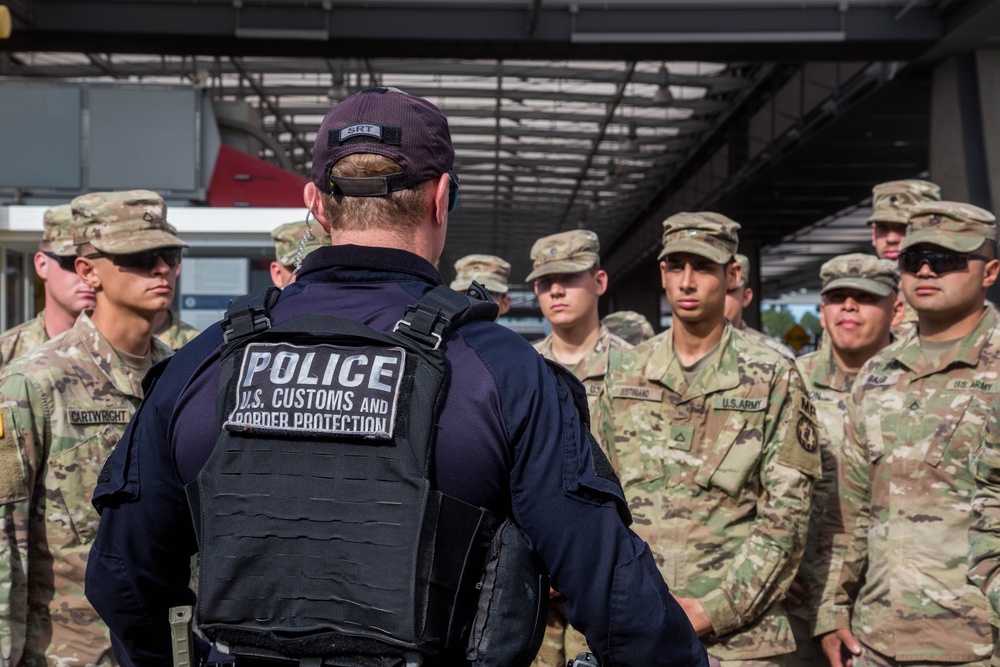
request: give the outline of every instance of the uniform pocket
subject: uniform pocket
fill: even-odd
[[[752,472],[757,468],[760,456],[760,442],[758,438],[753,437],[754,432],[760,433],[760,429],[753,430],[749,429],[746,413],[732,412],[726,421],[725,425],[715,440],[705,462],[699,469],[694,481],[704,488],[713,487],[717,488],[733,498],[738,498]]]
[[[61,452],[49,460],[49,479],[53,480],[55,486],[49,492],[54,494],[53,501],[65,511],[55,514],[55,520],[65,522],[67,531],[74,533],[82,545],[92,541],[96,535],[99,522],[99,515],[92,505],[91,501],[98,477],[105,460],[112,452],[120,437],[115,426],[106,426],[102,431],[84,440],[70,449]]]
[[[642,401],[629,406],[625,419],[616,425],[615,442],[615,457],[622,486],[626,488],[661,479],[666,475],[666,466],[669,460],[668,453],[670,446],[670,425],[661,412],[653,408],[658,408],[660,404]]]

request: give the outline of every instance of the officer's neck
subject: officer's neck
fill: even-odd
[[[396,249],[405,251],[418,255],[432,264],[436,265],[441,253],[441,248],[432,234],[422,233],[419,227],[417,232],[380,229],[366,230],[338,230],[331,233],[331,245],[354,245],[370,247]]]
[[[155,313],[146,314],[120,307],[103,299],[99,293],[97,305],[89,317],[96,328],[114,349],[138,356],[144,355],[148,352],[152,337],[152,321]]]
[[[674,351],[682,364],[688,366],[692,366],[715,348],[721,340],[726,324],[724,317],[715,318],[693,322],[685,322],[675,316],[672,327]]]

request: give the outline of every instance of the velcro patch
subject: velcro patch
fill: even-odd
[[[977,391],[985,393],[1000,393],[1000,382],[994,381],[988,381],[973,379],[950,379],[946,385],[946,389],[951,390],[966,390]]]
[[[342,142],[356,136],[369,136],[381,140],[382,136],[382,126],[370,123],[359,123],[343,128],[339,132],[339,140]]]
[[[674,449],[678,449],[684,451],[690,451],[694,434],[694,428],[690,426],[671,424],[670,429],[670,435],[669,446]]]
[[[587,392],[588,396],[599,396],[603,388],[603,383],[599,382],[586,382],[585,385]]]
[[[223,427],[228,430],[283,434],[300,433],[353,436],[366,438],[389,439],[393,437],[395,417],[406,358],[406,352],[400,347],[349,347],[326,344],[300,346],[287,343],[252,343],[246,347],[235,390],[235,405]]]
[[[766,400],[762,398],[753,399],[737,397],[715,397],[713,403],[713,407],[718,410],[756,411],[760,411],[766,409]]]
[[[69,422],[74,425],[113,424],[127,424],[131,418],[132,410],[124,409],[69,408],[68,411]]]
[[[0,436],[0,502],[6,503],[24,499],[27,495],[26,471],[24,461],[22,444],[15,420],[15,403],[10,403],[0,404],[0,428],[2,432]]]
[[[638,400],[662,401],[663,394],[663,390],[658,388],[645,386],[618,386],[611,389],[610,393],[613,398],[622,398]]]
[[[901,373],[897,372],[882,375],[873,373],[866,376],[863,381],[863,385],[865,388],[885,386],[893,386],[897,383]]]

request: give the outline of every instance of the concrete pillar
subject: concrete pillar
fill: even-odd
[[[747,325],[755,329],[761,330],[761,305],[762,294],[760,276],[760,242],[754,239],[740,239],[739,252],[749,258],[750,268],[750,273],[748,285],[753,291],[754,295],[753,299],[749,306],[745,308],[742,316]]]
[[[654,256],[642,262],[641,266],[630,272],[625,279],[619,279],[613,275],[609,276],[609,289],[602,303],[601,313],[602,317],[609,312],[624,310],[630,310],[638,312],[648,319],[655,331],[660,332],[660,300],[664,293],[662,288],[658,262]]]
[[[930,179],[941,186],[944,199],[971,203],[997,213],[995,205],[1000,202],[1000,49],[985,49],[954,56],[938,65],[934,70],[931,108]],[[1000,303],[1000,285],[996,285],[988,291],[988,298],[995,303]]]

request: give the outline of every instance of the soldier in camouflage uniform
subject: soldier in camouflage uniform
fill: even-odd
[[[900,250],[900,245],[905,237],[909,211],[917,203],[941,200],[941,190],[938,185],[924,180],[909,179],[883,183],[875,186],[872,192],[872,213],[867,222],[872,228],[872,244],[879,258],[897,261]],[[903,328],[896,331],[896,335],[900,337],[908,332],[917,319],[916,311],[903,299],[904,311],[902,324]]]
[[[808,537],[797,580],[791,589],[786,603],[796,642],[796,652],[789,660],[789,667],[807,667],[827,664],[820,645],[813,641],[811,630],[816,606],[823,591],[816,586],[812,566],[816,558],[818,534],[828,495],[834,487],[843,443],[847,404],[852,384],[863,363],[891,342],[890,328],[902,315],[902,305],[898,298],[899,272],[895,262],[864,254],[849,254],[833,258],[823,265],[820,272],[822,283],[821,323],[829,336],[828,343],[817,351],[798,358],[797,363],[817,414],[820,449],[824,474],[814,487]]]
[[[499,316],[505,315],[510,309],[510,301],[508,281],[511,268],[510,264],[498,256],[477,254],[473,254],[460,258],[454,265],[456,277],[449,286],[453,289],[459,291],[466,291],[473,281],[480,282],[489,292],[493,299],[499,306]]]
[[[11,664],[78,666],[114,664],[108,630],[84,597],[84,576],[90,544],[96,533],[99,518],[90,501],[102,464],[117,443],[143,395],[141,381],[148,367],[172,354],[170,349],[152,337],[152,318],[170,305],[182,243],[165,219],[165,203],[155,192],[141,190],[83,195],[73,200],[74,239],[78,246],[77,272],[96,291],[96,308],[81,314],[72,328],[6,367],[0,375],[0,504],[5,537],[0,562],[3,613],[0,617],[0,663]]]
[[[997,231],[994,215],[971,205],[941,201],[913,205],[899,260],[902,290],[920,318],[914,330],[873,357],[861,369],[853,384],[836,494],[831,494],[820,531],[816,571],[825,583],[814,629],[834,667],[852,662],[854,666],[988,665],[993,648],[986,596],[967,580],[967,533],[972,522],[970,507],[975,486],[969,457],[981,447],[990,405],[1000,393],[1000,314],[992,305],[984,306],[985,291],[996,281],[1000,263],[995,259]]]
[[[609,376],[603,434],[630,505],[636,532],[649,542],[662,574],[715,659],[725,667],[780,666],[795,647],[782,599],[798,568],[805,540],[813,481],[821,472],[813,409],[796,368],[785,357],[731,326],[724,316],[725,291],[739,284],[741,268],[735,260],[739,225],[721,214],[679,213],[664,221],[661,279],[675,319],[671,328],[621,355],[620,364]]]
[[[285,286],[294,279],[293,275],[301,261],[311,252],[322,245],[331,245],[330,234],[326,231],[316,222],[300,221],[281,225],[273,230],[271,236],[275,246],[276,259],[270,264],[270,272],[274,286],[281,288]]]
[[[598,299],[606,291],[608,275],[599,265],[599,240],[594,232],[587,230],[573,230],[544,237],[536,241],[531,250],[532,270],[525,282],[534,282],[534,289],[544,317],[552,324],[552,334],[532,345],[545,357],[561,364],[573,372],[586,388],[592,430],[597,428],[597,409],[603,393],[605,376],[618,354],[632,346],[611,333],[599,322]],[[554,594],[549,610],[548,624],[542,646],[533,665],[537,667],[562,667],[580,652],[588,650],[583,635],[568,625],[560,596]]]
[[[794,362],[796,355],[790,348],[774,338],[750,327],[743,319],[743,311],[752,301],[754,294],[753,290],[748,286],[750,271],[750,266],[748,257],[742,254],[738,254],[734,257],[741,268],[741,277],[739,285],[727,291],[725,302],[725,316],[734,327],[748,335],[755,338],[788,359]]]
[[[154,323],[154,336],[160,341],[175,351],[199,335],[200,330],[180,320],[172,309],[168,309],[158,316]]]
[[[71,230],[72,216],[69,204],[48,208],[44,215],[44,229],[38,252],[34,256],[35,272],[44,283],[45,297],[45,308],[34,318],[5,332],[0,337],[0,367],[14,359],[37,347],[71,327],[82,309],[94,307],[95,300],[94,291],[79,278],[74,267],[76,253]]]
[[[655,332],[650,322],[640,313],[633,311],[616,311],[607,315],[601,320],[601,324],[607,328],[609,332],[634,346],[652,337]]]

